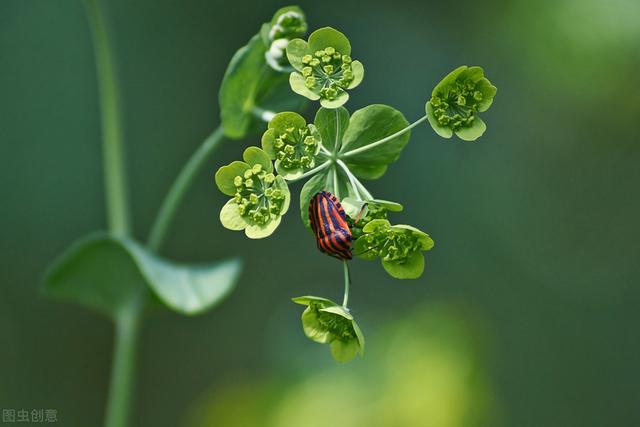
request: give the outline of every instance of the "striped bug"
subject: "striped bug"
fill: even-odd
[[[322,252],[333,257],[346,261],[352,259],[352,255],[351,251],[353,238],[343,207],[336,197],[330,192],[323,191],[314,195],[310,201],[309,210],[309,217],[312,230],[315,236],[318,249]]]

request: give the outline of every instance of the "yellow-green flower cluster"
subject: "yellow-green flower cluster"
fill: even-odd
[[[301,72],[305,80],[305,85],[312,90],[317,90],[322,98],[330,100],[334,100],[338,94],[338,89],[347,89],[354,79],[354,75],[351,64],[353,59],[348,55],[342,54],[334,48],[330,46],[324,49],[318,50],[311,54],[303,56],[302,61],[303,67]]]
[[[284,205],[285,196],[282,190],[272,187],[276,179],[274,174],[263,169],[262,164],[255,164],[241,175],[236,175],[233,180],[236,191],[233,199],[237,205],[238,212],[241,216],[249,218],[257,224],[262,225],[266,224],[270,220],[271,215],[280,216]]]

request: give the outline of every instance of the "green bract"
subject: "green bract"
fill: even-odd
[[[314,167],[316,154],[320,151],[321,139],[314,125],[306,123],[305,119],[297,113],[289,112],[284,112],[275,115],[269,123],[267,131],[262,136],[262,147],[275,162],[276,171],[285,179],[296,179],[306,171]]]
[[[329,344],[332,356],[339,362],[347,362],[358,354],[363,355],[365,344],[364,336],[349,311],[345,308],[328,299],[311,296],[305,296],[291,299],[296,303],[307,306],[302,315],[302,323],[305,335],[313,341],[324,344]]]
[[[385,270],[394,278],[403,279],[414,279],[420,277],[424,270],[424,256],[421,251],[430,250],[434,245],[433,240],[425,233],[409,225],[392,225],[385,219],[374,219],[366,224],[362,230],[364,234],[355,241],[354,248],[355,254],[364,259],[371,260],[379,257]]]
[[[346,90],[355,88],[362,81],[364,74],[363,65],[358,61],[353,61],[351,57],[351,46],[345,35],[329,26],[315,31],[309,36],[308,43],[301,39],[294,39],[290,41],[286,49],[287,57],[290,63],[297,71],[292,72],[290,76],[290,84],[293,91],[311,100],[319,100],[322,106],[328,108],[336,108],[347,102],[349,96]]]
[[[486,126],[477,113],[486,111],[492,103],[497,90],[484,76],[483,68],[476,66],[471,67],[461,66],[450,73],[434,88],[431,99],[426,103],[426,111],[428,119],[433,129],[442,137],[449,138],[455,133],[461,139],[467,141],[473,141],[480,137],[486,130]]]
[[[248,147],[243,154],[244,162],[236,161],[219,169],[215,176],[215,180],[219,189],[225,194],[234,197],[225,204],[220,213],[220,219],[224,227],[231,230],[245,230],[247,237],[257,239],[269,236],[279,225],[282,217],[288,209],[290,201],[290,194],[286,183],[282,177],[273,175],[273,167],[268,154],[257,147]]]

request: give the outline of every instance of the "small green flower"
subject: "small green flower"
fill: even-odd
[[[315,166],[315,158],[320,150],[321,142],[320,135],[313,124],[307,124],[304,118],[297,113],[289,112],[277,113],[270,122],[262,138],[262,147],[275,161],[275,168],[279,175],[288,180],[297,178]]]
[[[422,252],[433,248],[434,242],[429,235],[409,225],[391,225],[387,219],[374,219],[366,224],[362,229],[363,235],[356,240],[354,246],[354,253],[364,259],[371,260],[379,257],[385,270],[394,278],[403,279],[414,279],[420,277],[424,270],[424,256]]]
[[[364,234],[363,229],[368,223],[375,219],[387,219],[387,211],[398,212],[404,210],[401,204],[389,201],[377,199],[364,201],[353,199],[347,196],[341,203],[347,215],[347,221],[351,230],[353,239],[356,240]]]
[[[296,303],[307,306],[301,317],[304,332],[307,337],[316,342],[329,345],[333,358],[340,362],[347,362],[358,354],[364,355],[365,340],[362,333],[348,309],[339,305],[329,299],[311,296],[305,296],[291,299]]]
[[[277,71],[290,70],[289,64],[285,54],[286,47],[291,39],[297,38],[306,34],[307,29],[307,25],[305,16],[301,9],[295,6],[290,6],[279,9],[274,15],[270,23],[265,24],[261,30],[262,36],[266,44],[269,48],[265,54],[265,59],[270,66]]]
[[[273,174],[273,166],[268,154],[256,147],[248,147],[243,154],[244,162],[235,161],[228,165],[220,168],[215,175],[215,181],[219,189],[225,194],[234,197],[223,206],[220,215],[220,220],[224,227],[231,230],[244,230],[247,237],[257,239],[266,237],[273,233],[280,223],[282,217],[288,209],[290,201],[290,195],[288,187],[284,179]]]
[[[290,84],[293,91],[312,100],[320,100],[321,105],[326,108],[337,108],[344,104],[349,97],[346,89],[352,89],[359,85],[364,75],[363,65],[358,61],[351,60],[351,46],[345,35],[329,26],[315,31],[308,38],[308,43],[301,39],[295,39],[290,41],[286,49],[287,56],[291,65],[297,70],[290,74]]]
[[[426,103],[426,111],[429,122],[436,133],[445,138],[450,138],[454,133],[464,141],[473,141],[480,137],[486,130],[486,125],[477,113],[486,111],[491,105],[497,90],[484,75],[483,68],[476,66],[471,67],[461,66],[450,73],[434,88],[431,99]]]

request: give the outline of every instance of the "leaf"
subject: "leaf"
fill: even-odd
[[[382,260],[382,265],[389,275],[398,279],[416,279],[420,277],[424,270],[424,256],[421,251],[416,251],[402,263]]]
[[[314,31],[308,38],[308,46],[310,54],[328,47],[332,47],[334,48],[343,55],[351,55],[351,46],[349,41],[344,34],[330,27],[325,27]]]
[[[234,178],[237,176],[243,176],[244,172],[251,168],[247,163],[239,161],[234,161],[228,165],[223,166],[219,168],[214,177],[216,184],[222,193],[231,196],[235,195],[236,191],[236,187],[234,184]]]
[[[410,131],[405,132],[368,151],[349,155],[349,152],[379,141],[390,136],[407,127],[409,123],[399,111],[391,107],[380,104],[373,104],[354,112],[350,119],[349,126],[344,135],[343,151],[344,160],[353,174],[364,179],[375,179],[383,175],[388,164],[396,161],[399,157],[402,150],[409,140],[410,136]]]
[[[110,317],[115,317],[120,309],[136,294],[147,286],[168,307],[183,314],[194,315],[205,311],[224,299],[234,287],[241,270],[241,260],[232,259],[205,265],[180,265],[160,258],[132,240],[115,238],[101,233],[92,235],[76,243],[57,260],[47,272],[44,279],[44,293],[52,297],[74,302],[98,311]]]
[[[300,208],[301,218],[305,227],[310,228],[309,216],[309,204],[312,197],[317,193],[321,191],[328,191],[328,188],[326,184],[327,176],[327,172],[323,171],[315,175],[308,181],[305,184],[301,190],[300,197]]]
[[[246,134],[252,119],[252,111],[255,105],[255,98],[262,73],[270,72],[270,68],[266,65],[264,56],[267,48],[259,35],[254,35],[247,44],[239,49],[232,58],[224,75],[219,94],[219,99],[222,124],[226,137],[237,139],[243,138]]]
[[[314,124],[321,136],[322,144],[328,151],[333,152],[336,150],[336,145],[339,147],[342,142],[344,134],[349,126],[349,112],[343,107],[334,109],[320,108],[316,114]]]

